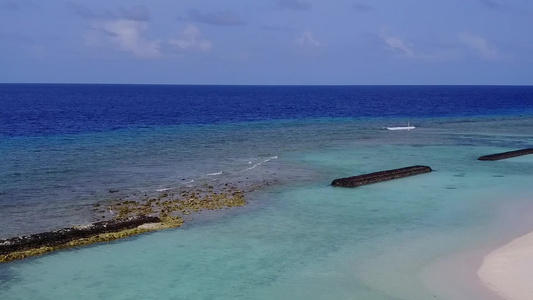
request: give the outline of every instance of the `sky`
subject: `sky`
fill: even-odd
[[[0,0],[0,83],[86,83],[163,84],[308,85],[390,85],[418,84],[497,85],[533,85],[533,0],[340,0],[323,1],[301,0],[93,0],[89,1],[39,0]]]

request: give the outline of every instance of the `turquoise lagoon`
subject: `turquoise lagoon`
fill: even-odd
[[[485,293],[475,282],[475,268],[439,268],[439,262],[463,253],[494,247],[533,228],[524,216],[533,205],[533,156],[526,156],[493,162],[476,161],[478,156],[531,146],[533,142],[533,121],[530,117],[516,118],[483,117],[464,119],[425,119],[411,120],[418,128],[408,132],[392,132],[382,129],[391,120],[313,120],[306,123],[278,121],[254,123],[233,128],[232,136],[257,145],[250,153],[237,153],[240,145],[220,146],[216,153],[208,148],[206,157],[225,156],[275,158],[237,176],[235,161],[213,160],[203,165],[201,172],[223,171],[241,181],[277,177],[278,184],[258,190],[249,195],[249,204],[244,207],[198,217],[181,228],[152,233],[114,242],[67,250],[0,266],[0,300],[21,299],[363,299],[367,300],[428,299],[478,300]],[[328,184],[335,178],[416,164],[431,166],[435,172],[353,189],[333,188]],[[454,272],[462,273],[473,282],[460,285],[453,281]],[[208,134],[203,138],[219,141],[221,136]]]

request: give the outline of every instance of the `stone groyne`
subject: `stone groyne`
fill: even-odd
[[[0,239],[0,262],[7,262],[32,256],[40,255],[46,253],[61,249],[101,242],[110,241],[129,236],[159,229],[180,226],[181,222],[163,222],[159,217],[149,216],[135,216],[122,219],[116,219],[108,221],[103,221],[70,228],[66,228],[48,232],[5,239]],[[145,226],[149,224],[157,226]]]
[[[48,232],[0,240],[0,255],[4,255],[16,251],[26,250],[30,248],[36,248],[44,246],[58,246],[56,245],[64,244],[76,239],[86,238],[92,235],[95,235],[103,233],[115,232],[126,229],[130,229],[146,223],[158,223],[161,221],[158,217],[138,216],[128,218],[98,222],[86,225],[69,228],[66,228]]]
[[[524,149],[500,153],[489,155],[479,157],[478,160],[485,161],[492,161],[510,158],[529,154],[533,154],[533,148],[528,148]]]
[[[417,165],[408,167],[365,174],[361,175],[343,178],[336,179],[332,181],[331,185],[337,187],[349,187],[351,188],[375,183],[384,181],[406,177],[431,172],[432,170],[430,167],[426,166]]]

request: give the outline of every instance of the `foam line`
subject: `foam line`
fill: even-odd
[[[278,156],[275,156],[268,158],[256,164],[255,164],[252,166],[243,170],[242,172],[249,170],[251,170],[264,163],[278,158]]]

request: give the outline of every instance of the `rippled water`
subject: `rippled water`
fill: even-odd
[[[267,179],[277,183],[248,194],[249,205],[220,213],[202,214],[181,228],[162,231],[104,244],[72,249],[12,263],[0,265],[0,299],[372,299],[478,299],[445,283],[432,284],[428,269],[440,259],[479,245],[500,239],[506,227],[513,234],[528,227],[518,226],[513,213],[533,204],[531,185],[533,157],[526,156],[495,162],[476,161],[477,156],[532,146],[533,120],[526,114],[520,116],[447,116],[382,118],[376,115],[366,118],[325,117],[225,122],[218,124],[172,124],[52,134],[45,133],[9,136],[1,139],[0,152],[5,163],[1,166],[0,225],[2,237],[90,220],[92,204],[102,199],[126,196],[210,180],[262,182]],[[430,165],[435,172],[353,189],[332,188],[329,184],[335,178],[406,166],[415,164]],[[408,132],[384,131],[383,126],[402,125],[408,120],[418,128]],[[453,298],[441,290],[455,290]]]
[[[300,184],[264,190],[256,195],[251,204],[237,213],[210,221],[106,244],[58,252],[53,254],[1,266],[2,277],[1,299],[48,299],[67,298],[94,299],[287,299],[428,299],[433,293],[415,276],[433,261],[445,255],[468,247],[477,240],[489,239],[502,201],[509,205],[521,205],[531,199],[531,157],[523,157],[497,162],[479,162],[476,156],[501,150],[505,144],[518,145],[531,142],[533,137],[522,133],[524,128],[531,129],[531,120],[492,121],[487,123],[473,122],[458,132],[464,122],[392,134],[386,131],[376,131],[374,137],[346,141],[344,145],[326,145],[313,149],[293,149],[278,152],[280,161],[306,168],[316,175]],[[412,164],[429,164],[435,172],[354,189],[330,188],[329,181],[333,178]],[[486,134],[487,126],[503,127],[513,123],[515,130],[492,135]]]

